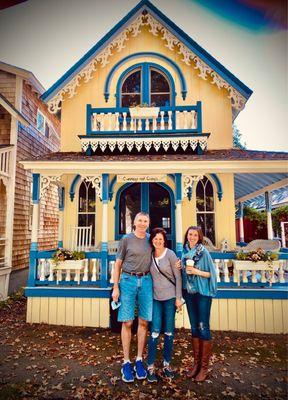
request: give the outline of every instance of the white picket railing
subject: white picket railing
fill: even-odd
[[[255,284],[259,283],[263,284],[268,283],[285,283],[285,260],[278,260],[272,269],[268,267],[263,269],[263,265],[259,263],[259,270],[257,270],[257,264],[253,263],[253,267],[249,269],[249,264],[246,268],[244,267],[240,274],[233,265],[233,260],[226,258],[228,259],[213,259],[216,271],[217,279],[217,283],[237,283],[238,285],[250,283]],[[43,281],[53,282],[57,284],[60,282],[64,282],[68,283],[75,282],[79,285],[82,282],[94,284],[100,280],[101,276],[101,258],[96,258],[81,260],[78,267],[70,267],[67,263],[67,267],[55,265],[51,259],[43,259],[39,259],[38,266],[37,278],[40,282]],[[113,284],[113,273],[115,261],[109,261],[108,272],[108,281]]]
[[[4,148],[0,148],[0,175],[7,177],[10,177],[10,163],[12,147],[9,148],[5,147]]]
[[[115,111],[106,113],[102,112],[98,113],[94,112],[91,115],[91,127],[93,132],[117,131],[118,132],[124,131],[125,132],[129,131],[132,132],[140,131],[171,130],[173,129],[173,111],[159,111],[157,119],[151,119],[150,117],[138,119],[137,122],[128,115],[130,114],[126,112],[120,113]],[[176,121],[175,125],[177,130],[186,129],[197,129],[197,112],[194,110],[189,111],[185,110],[183,111],[176,111],[175,114]]]
[[[0,237],[0,268],[6,266],[5,249],[7,240],[6,238]]]

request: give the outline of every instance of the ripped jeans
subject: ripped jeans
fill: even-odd
[[[151,325],[151,330],[149,339],[148,344],[148,361],[147,359],[148,366],[153,365],[156,358],[157,348],[160,333],[162,327],[164,334],[164,345],[163,354],[164,362],[168,364],[171,362],[173,346],[174,337],[175,319],[175,313],[176,309],[175,304],[175,298],[171,298],[171,299],[163,301],[153,300],[153,315]]]
[[[211,340],[210,323],[210,313],[212,301],[212,297],[202,295],[199,293],[192,294],[187,292],[186,290],[183,290],[183,296],[186,302],[187,309],[193,337],[197,337],[203,340]]]

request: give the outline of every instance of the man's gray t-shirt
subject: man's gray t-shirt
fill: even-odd
[[[126,235],[121,239],[116,257],[116,259],[122,260],[122,271],[125,272],[136,272],[134,273],[148,272],[150,268],[151,260],[151,253],[152,249],[149,243],[149,236],[147,233],[145,238],[138,238],[133,232]]]
[[[152,276],[153,282],[153,296],[155,300],[163,301],[168,300],[172,298],[176,298],[180,299],[182,296],[182,282],[181,271],[176,268],[175,266],[177,259],[177,257],[173,251],[167,248],[165,253],[159,258],[155,259],[158,266],[161,271],[171,280],[175,282],[176,286],[171,283],[168,279],[159,272],[155,263],[153,257],[152,258],[150,271]]]

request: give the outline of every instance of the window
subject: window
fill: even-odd
[[[92,239],[91,244],[95,246],[95,229],[96,207],[96,194],[95,190],[92,186],[91,182],[85,182],[85,181],[80,184],[79,190],[78,213],[78,226],[83,227],[87,227],[92,225]]]
[[[201,226],[204,236],[208,237],[215,245],[215,219],[214,202],[214,198],[213,187],[210,181],[207,177],[205,177],[198,182],[196,190],[196,207],[197,221],[197,225]]]
[[[45,125],[46,119],[43,113],[38,109],[37,112],[37,122],[36,120],[37,126],[36,124],[38,131],[39,131],[43,134],[45,134]]]
[[[167,76],[159,69],[146,63],[145,63],[140,67],[138,67],[128,73],[124,79],[121,88],[121,107],[128,107],[146,103],[153,106],[171,106],[171,88]]]

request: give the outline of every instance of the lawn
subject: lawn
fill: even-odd
[[[196,383],[192,380],[187,379],[185,371],[192,361],[191,338],[188,330],[177,330],[175,340],[175,350],[173,364],[177,374],[172,382],[162,377],[159,359],[159,383],[153,384],[143,381],[127,384],[120,381],[120,371],[122,359],[120,336],[107,329],[54,326],[43,324],[25,324],[26,298],[16,295],[11,301],[0,304],[0,400],[25,399],[110,399],[116,400],[129,399],[200,399],[287,399],[287,337],[283,335],[266,335],[229,332],[213,332],[214,340],[214,351],[209,379],[203,383]],[[135,337],[133,337],[132,355],[135,355]]]

